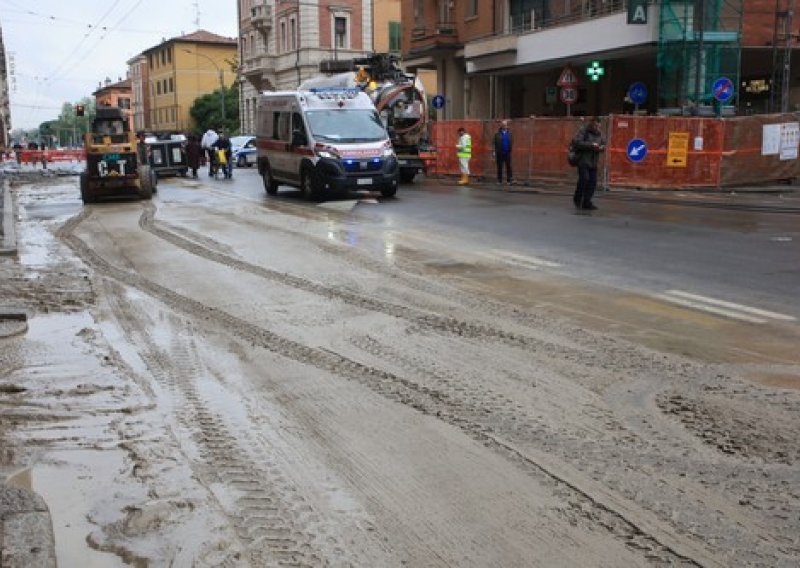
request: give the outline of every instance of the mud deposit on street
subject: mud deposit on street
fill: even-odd
[[[162,184],[153,202],[123,201],[80,206],[76,179],[17,184],[19,259],[0,258],[2,302],[28,312],[28,331],[0,339],[0,465],[8,478],[41,494],[51,511],[59,561],[64,566],[599,566],[796,566],[800,560],[800,391],[789,384],[800,372],[797,354],[735,351],[718,338],[702,358],[683,348],[711,327],[745,338],[756,329],[710,317],[700,322],[678,312],[576,283],[554,271],[536,271],[486,255],[479,236],[434,234],[361,222],[345,210],[277,199],[250,200],[179,181]],[[749,380],[755,375],[781,377],[774,382]]]

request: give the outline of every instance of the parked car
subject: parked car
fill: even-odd
[[[231,138],[232,152],[232,158],[237,167],[250,167],[256,163],[256,140],[255,136],[236,136]]]

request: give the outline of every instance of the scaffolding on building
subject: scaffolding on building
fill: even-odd
[[[707,115],[726,115],[735,114],[740,77],[743,0],[662,0],[660,4],[659,35],[657,62],[658,70],[658,96],[659,114]],[[721,85],[730,85],[729,89],[722,90]]]
[[[791,30],[793,23],[795,0],[776,0],[774,32],[773,37],[773,63],[770,90],[770,112],[787,112],[789,104],[789,90],[791,75],[791,58],[794,35]]]

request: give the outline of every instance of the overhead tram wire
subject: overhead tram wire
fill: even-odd
[[[133,6],[113,25],[104,29],[103,35],[102,35],[86,50],[90,55],[98,45],[104,40],[108,33],[115,31],[117,26],[123,21],[141,4],[143,0],[137,0]],[[78,60],[63,72],[69,72],[83,61]]]
[[[49,74],[49,81],[51,82],[58,78],[60,73],[65,73],[63,69],[78,52],[85,42],[99,27],[103,21],[116,7],[122,0],[115,0],[105,13],[99,19],[94,26],[91,26],[89,31],[84,35],[75,47],[69,54],[56,68],[53,72]]]

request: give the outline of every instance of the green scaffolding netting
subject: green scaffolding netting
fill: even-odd
[[[672,109],[677,112],[685,113],[687,109],[709,107],[735,107],[740,76],[741,39],[743,0],[662,0],[660,4],[659,41],[657,61],[659,81],[658,91],[659,109]],[[731,97],[723,101],[729,93],[719,90],[719,85],[726,83],[725,78],[732,84]],[[718,88],[715,96],[715,83]]]

